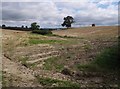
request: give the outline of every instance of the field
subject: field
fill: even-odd
[[[3,63],[3,83],[2,81],[3,86],[7,87],[11,86],[30,87],[37,87],[35,86],[44,87],[49,87],[53,86],[62,87],[85,87],[83,88],[90,87],[101,87],[105,86],[110,87],[118,87],[120,82],[117,75],[116,70],[111,70],[105,69],[101,67],[97,67],[92,65],[92,62],[95,61],[97,56],[102,53],[105,49],[110,48],[116,45],[117,45],[118,35],[118,27],[116,26],[101,26],[99,27],[89,27],[73,28],[65,30],[60,30],[52,31],[54,35],[41,35],[30,33],[32,32],[22,31],[8,30],[2,29],[2,33],[3,37],[2,39],[3,55],[2,59]]]

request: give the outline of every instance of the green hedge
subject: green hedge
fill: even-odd
[[[32,33],[35,33],[43,35],[50,34],[52,34],[52,32],[48,30],[33,30]]]

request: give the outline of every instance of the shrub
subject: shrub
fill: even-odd
[[[52,34],[52,32],[48,30],[33,30],[32,33],[35,33],[43,35],[50,34]]]

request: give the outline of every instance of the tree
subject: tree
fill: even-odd
[[[95,24],[92,24],[92,27],[95,27]]]
[[[24,25],[22,25],[21,28],[24,28]]]
[[[7,26],[3,24],[2,27],[3,28],[5,28]]]
[[[31,29],[34,30],[39,30],[40,26],[36,24],[38,23],[35,22],[33,23],[31,23]]]
[[[26,29],[29,27],[25,26]]]
[[[71,24],[74,23],[74,18],[71,16],[66,16],[68,17],[64,17],[64,21],[63,24],[60,24],[64,27],[65,25],[67,28],[71,27]]]

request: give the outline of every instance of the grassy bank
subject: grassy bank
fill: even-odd
[[[31,44],[46,44],[59,43],[66,43],[66,41],[62,40],[44,40],[34,39],[30,39],[29,42]]]
[[[77,65],[78,69],[82,70],[95,71],[116,71],[120,70],[120,66],[119,63],[120,65],[120,60],[118,60],[119,53],[118,50],[118,45],[114,46],[110,48],[108,48],[104,50],[98,55],[96,55],[98,56],[94,59],[95,60],[90,63],[85,65],[78,65],[80,64]]]
[[[45,87],[49,86],[50,88],[50,86],[54,87],[52,86],[57,87],[69,87],[73,88],[74,86],[74,88],[79,87],[81,86],[77,83],[72,83],[74,82],[60,80],[48,78],[38,77],[37,75],[37,78],[38,82],[44,86],[47,86]]]

